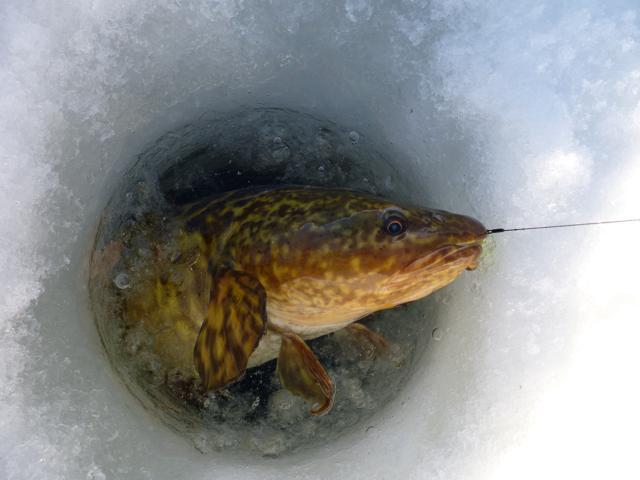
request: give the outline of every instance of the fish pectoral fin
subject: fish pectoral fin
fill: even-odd
[[[299,336],[291,333],[283,333],[281,345],[277,363],[277,372],[283,386],[292,393],[305,399],[314,402],[314,407],[309,411],[313,415],[324,415],[332,408],[335,390],[333,382],[313,352]]]
[[[346,330],[362,343],[366,343],[372,346],[376,353],[385,353],[388,349],[390,345],[388,340],[386,340],[383,336],[364,325],[364,324],[357,322],[349,325]]]
[[[194,363],[206,390],[217,390],[236,380],[244,374],[248,360],[265,332],[267,320],[266,313],[266,293],[260,282],[254,277],[243,272],[225,269],[220,269],[213,280],[209,305],[194,348]]]

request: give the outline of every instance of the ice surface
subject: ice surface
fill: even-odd
[[[496,236],[480,269],[438,296],[440,341],[431,343],[411,381],[371,424],[317,450],[274,461],[201,453],[148,414],[120,384],[105,358],[87,306],[86,261],[100,213],[124,172],[148,143],[212,110],[224,111],[242,106],[271,105],[315,112],[383,145],[408,183],[399,189],[423,203],[472,214],[491,227],[638,216],[640,171],[640,16],[636,0],[555,2],[549,1],[314,2],[202,1],[84,2],[8,1],[0,5],[0,373],[0,478],[209,478],[213,474],[221,478],[448,478],[638,478],[634,440],[640,427],[637,347],[639,299],[634,276],[640,261],[634,251],[640,232],[634,225]],[[277,153],[287,163],[287,150]],[[268,448],[279,449],[277,437]]]

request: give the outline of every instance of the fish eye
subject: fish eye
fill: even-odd
[[[393,236],[399,235],[405,232],[407,227],[407,223],[406,219],[398,214],[394,213],[385,219],[384,226],[385,232]]]

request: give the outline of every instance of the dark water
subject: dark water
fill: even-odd
[[[250,450],[270,457],[330,441],[351,428],[366,427],[366,420],[389,401],[410,378],[411,370],[427,344],[435,318],[435,305],[427,299],[373,315],[364,322],[392,342],[387,354],[378,354],[343,331],[311,341],[310,345],[336,384],[334,408],[322,418],[308,415],[309,405],[281,388],[275,373],[275,360],[250,370],[242,380],[217,393],[203,394],[192,380],[184,378],[165,364],[150,347],[149,334],[139,325],[132,324],[124,315],[123,302],[138,286],[136,281],[154,262],[154,247],[159,241],[170,245],[174,226],[172,216],[176,206],[214,193],[256,185],[297,184],[354,188],[400,200],[407,200],[403,179],[371,140],[356,132],[306,114],[280,109],[259,109],[224,115],[211,114],[190,125],[165,135],[141,154],[106,207],[97,237],[90,291],[98,329],[112,364],[132,393],[170,427],[191,438],[196,448],[204,452],[223,449]]]

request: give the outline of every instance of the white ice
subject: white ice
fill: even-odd
[[[443,292],[439,326],[442,337],[426,353],[410,384],[367,430],[357,431],[319,450],[277,460],[202,454],[143,410],[115,377],[104,355],[86,301],[86,261],[100,212],[120,175],[149,141],[210,111],[257,105],[284,106],[317,113],[385,144],[414,183],[405,186],[418,202],[478,216],[489,228],[640,217],[640,11],[636,0],[594,1],[349,1],[343,2],[158,0],[127,3],[102,0],[62,2],[5,0],[0,7],[0,450],[0,479],[313,478],[638,478],[637,435],[640,430],[639,348],[640,296],[637,289],[639,225],[507,234],[492,238],[482,267]]]

